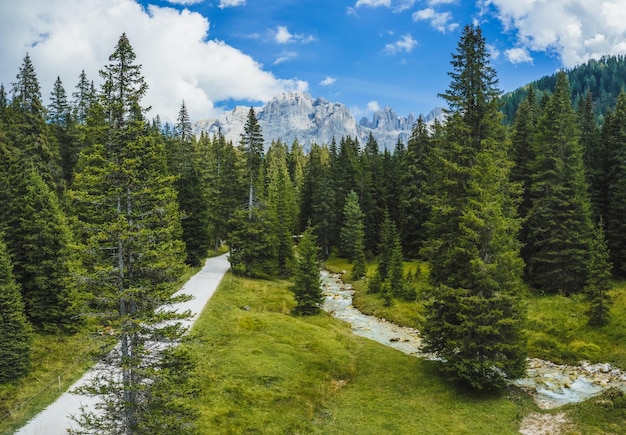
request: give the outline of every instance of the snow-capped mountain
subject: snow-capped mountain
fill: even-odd
[[[382,110],[375,112],[372,119],[362,118],[358,124],[349,109],[341,103],[333,103],[321,98],[314,99],[306,92],[286,92],[275,97],[264,106],[255,109],[264,138],[267,147],[274,140],[279,140],[290,145],[296,138],[305,149],[309,148],[311,143],[330,144],[333,138],[338,142],[343,137],[358,138],[363,145],[371,132],[381,148],[393,149],[399,139],[406,144],[417,118],[412,114],[406,117],[401,117],[388,105]],[[217,118],[197,121],[195,125],[196,133],[206,132],[211,136],[221,132],[228,139],[238,144],[250,107],[239,106],[231,111],[225,112]],[[432,123],[436,119],[443,119],[442,109],[434,109],[425,119],[427,123]]]

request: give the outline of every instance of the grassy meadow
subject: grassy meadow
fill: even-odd
[[[308,433],[331,434],[379,434],[383,433],[406,434],[452,433],[457,434],[518,434],[521,417],[535,408],[530,399],[515,388],[499,393],[475,393],[446,382],[436,375],[435,364],[412,357],[352,334],[349,326],[325,313],[309,317],[296,317],[290,313],[295,304],[287,281],[247,280],[227,275],[192,331],[188,345],[198,360],[196,380],[201,394],[197,402],[201,412],[199,427],[202,434],[301,434]]]
[[[626,426],[626,398],[614,391],[579,404],[548,411],[539,410],[528,396],[514,386],[498,393],[476,392],[446,381],[438,374],[437,363],[421,360],[352,334],[349,325],[325,313],[302,318],[291,313],[295,305],[289,282],[284,280],[249,280],[227,274],[185,341],[197,364],[193,377],[199,396],[190,400],[199,411],[198,430],[203,434],[517,434],[525,417],[535,413],[548,414],[565,413],[569,421],[564,434],[621,434]],[[588,328],[584,314],[586,303],[582,298],[528,296],[528,336],[531,355],[559,362],[575,362],[581,359],[609,362],[626,369],[626,284],[619,284],[612,292],[614,302],[611,324],[601,329]],[[10,434],[53,400],[93,363],[93,356],[101,351],[91,335],[80,334],[75,336],[35,335],[33,370],[29,376],[15,383],[0,386],[0,434]],[[388,307],[379,295],[367,294],[365,280],[353,282],[356,292],[354,303],[363,311],[418,329],[424,317],[423,301],[428,271],[423,264],[407,263],[406,270],[420,270],[416,283],[419,298],[413,302],[396,300]],[[341,259],[333,259],[324,265],[330,270],[350,273],[350,265]]]

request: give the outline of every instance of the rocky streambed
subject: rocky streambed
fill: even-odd
[[[626,373],[608,364],[592,364],[584,362],[576,366],[555,364],[548,361],[533,358],[528,360],[526,377],[512,383],[529,392],[539,407],[543,409],[552,409],[571,403],[581,402],[598,395],[610,388],[619,388],[626,392]],[[338,318],[350,323],[354,334],[368,338],[413,356],[432,359],[432,355],[422,353],[420,335],[416,329],[399,326],[371,315],[365,315],[352,306],[352,297],[354,292],[350,284],[346,284],[341,281],[341,275],[322,270],[321,278],[324,295],[324,309]]]

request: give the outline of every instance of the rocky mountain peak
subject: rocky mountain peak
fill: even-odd
[[[372,119],[364,118],[358,123],[348,108],[341,103],[332,103],[321,97],[316,99],[306,92],[292,91],[279,94],[261,108],[255,109],[264,138],[267,147],[274,140],[280,140],[290,145],[296,138],[307,150],[312,143],[330,144],[333,139],[339,140],[343,137],[357,138],[360,143],[365,143],[370,133],[374,136],[381,148],[394,148],[399,139],[406,143],[417,118],[412,114],[401,118],[389,105],[374,113]],[[197,134],[203,131],[210,135],[216,135],[220,132],[229,140],[238,143],[246,121],[249,107],[239,106],[231,111],[222,113],[218,118],[198,121],[195,125]],[[432,118],[430,122],[441,113],[427,115]]]

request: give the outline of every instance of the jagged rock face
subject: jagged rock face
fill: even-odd
[[[388,148],[393,149],[399,140],[406,143],[417,118],[412,114],[407,117],[399,117],[393,109],[387,106],[382,110],[375,112],[372,121],[364,117],[358,124],[347,107],[340,103],[332,103],[322,98],[314,100],[309,94],[302,92],[286,92],[277,96],[261,108],[254,108],[267,146],[274,140],[279,140],[290,145],[296,138],[307,150],[311,143],[330,144],[333,138],[338,142],[343,137],[357,138],[362,144],[366,142],[371,132],[381,149]],[[226,112],[216,119],[198,121],[195,125],[197,135],[203,130],[211,136],[221,132],[228,139],[238,144],[250,108],[239,106],[230,112]],[[433,112],[429,116],[432,120],[442,114]]]

